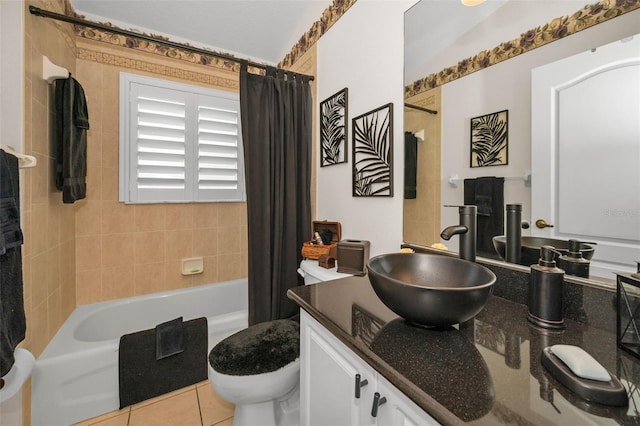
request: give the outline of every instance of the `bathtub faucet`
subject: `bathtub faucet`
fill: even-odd
[[[454,235],[460,235],[460,243],[459,258],[475,262],[476,258],[477,230],[477,206],[473,205],[465,205],[463,206],[444,206],[447,207],[458,207],[459,211],[460,223],[446,228],[441,232],[441,238],[447,241]]]

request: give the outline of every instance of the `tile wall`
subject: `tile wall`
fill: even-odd
[[[59,0],[25,2],[24,41],[24,139],[22,147],[24,153],[35,156],[38,162],[37,167],[21,170],[21,200],[25,243],[22,248],[25,310],[27,318],[27,336],[21,345],[38,357],[76,305],[75,218],[77,205],[63,205],[61,193],[56,190],[52,179],[51,120],[52,112],[51,103],[53,87],[42,79],[42,58],[45,54],[55,63],[75,72],[76,55],[75,38],[69,26],[30,15],[27,8],[30,4],[60,13],[64,11],[63,1]],[[24,422],[30,425],[30,382],[25,388]],[[19,141],[5,143],[20,145]]]
[[[424,140],[418,143],[417,198],[404,200],[403,217],[403,241],[429,246],[440,242],[441,222],[440,217],[441,195],[441,114],[432,114],[418,110],[404,107],[404,125],[405,131],[417,132],[424,131]],[[441,88],[438,87],[406,99],[406,103],[441,112]]]
[[[234,91],[238,91],[238,74],[230,71],[213,69],[161,56],[90,40],[78,38],[77,78],[83,86],[87,97],[91,127],[88,134],[88,187],[86,200],[78,203],[76,218],[76,291],[78,304],[83,304],[246,277],[247,271],[246,203],[211,203],[126,205],[118,201],[119,121],[119,72],[139,74],[191,84]],[[204,256],[204,274],[181,276],[181,258]]]

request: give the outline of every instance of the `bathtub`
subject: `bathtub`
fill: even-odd
[[[242,279],[178,290],[78,306],[69,317],[37,360],[32,374],[32,426],[66,426],[79,421],[119,409],[118,372],[118,348],[121,335],[152,328],[158,324],[181,316],[186,320],[205,316],[208,321],[208,338],[209,350],[222,339],[246,327],[248,322],[247,305],[247,279]]]

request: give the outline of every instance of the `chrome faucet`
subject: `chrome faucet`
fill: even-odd
[[[459,258],[475,262],[476,258],[477,230],[477,206],[473,205],[466,205],[462,206],[444,206],[447,207],[459,207],[460,224],[447,227],[441,233],[441,238],[447,241],[454,235],[460,235],[460,243]]]

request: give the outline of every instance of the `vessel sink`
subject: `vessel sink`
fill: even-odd
[[[554,247],[560,254],[568,254],[569,243],[568,241],[556,239],[530,236],[521,236],[521,259],[519,264],[526,266],[537,264],[540,257],[540,248],[544,245],[549,245]],[[492,237],[493,245],[496,251],[503,260],[505,260],[506,246],[506,235]],[[592,245],[581,243],[580,248],[583,258],[589,260],[593,257],[595,249]],[[557,253],[554,259],[557,261],[559,256]]]
[[[369,260],[367,267],[369,280],[376,294],[387,307],[401,317],[412,323],[425,326],[441,327],[460,323],[470,320],[482,310],[492,292],[496,277],[493,272],[481,265],[461,259],[439,255],[415,253],[391,253],[378,256]]]

